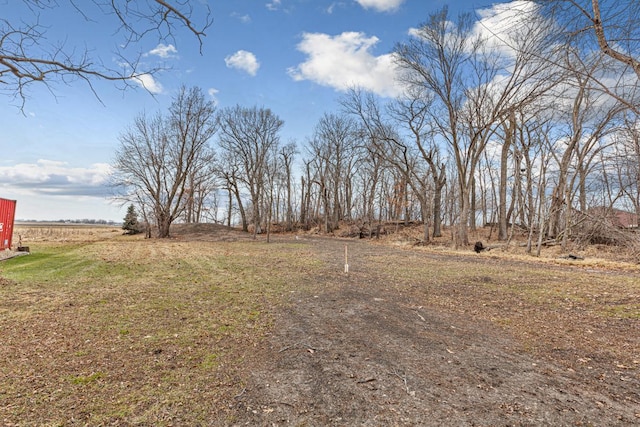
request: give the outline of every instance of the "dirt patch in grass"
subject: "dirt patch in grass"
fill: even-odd
[[[309,239],[309,244],[323,261],[323,268],[306,278],[315,290],[296,293],[288,309],[280,313],[262,369],[255,369],[244,392],[237,400],[236,424],[352,425],[630,425],[640,421],[639,333],[639,286],[635,276],[618,275],[613,279],[605,272],[585,273],[576,268],[495,259],[484,256],[452,256],[352,241]],[[613,315],[603,308],[619,303],[626,304],[626,315]],[[347,243],[350,251],[349,274],[343,274],[343,247]]]
[[[5,281],[0,286],[0,325],[3,341],[0,351],[0,419],[7,425],[537,425],[633,425],[640,422],[640,286],[636,270],[584,267],[577,263],[545,263],[484,253],[458,253],[360,240],[324,238],[306,235],[275,236],[269,244],[233,230],[201,226],[176,230],[171,240],[148,240],[129,235],[72,247],[43,246],[42,252],[0,263]],[[345,274],[345,245],[348,251],[349,273]]]

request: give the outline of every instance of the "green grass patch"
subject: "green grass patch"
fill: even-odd
[[[86,376],[76,376],[70,377],[70,380],[73,384],[78,385],[87,385],[95,382],[105,377],[105,374],[101,372],[96,372]]]
[[[634,303],[636,304],[625,304],[611,305],[602,309],[601,312],[603,316],[616,318],[623,319],[633,319],[640,320],[640,304]]]

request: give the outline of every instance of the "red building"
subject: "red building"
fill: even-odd
[[[11,249],[13,231],[15,214],[16,202],[15,200],[11,200],[0,198],[0,250]]]
[[[639,227],[638,214],[614,208],[597,207],[589,210],[590,215],[596,216],[605,220],[612,225],[618,228],[629,229],[636,229]]]

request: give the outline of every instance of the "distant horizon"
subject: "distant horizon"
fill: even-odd
[[[28,219],[15,219],[13,224],[22,223],[44,223],[67,224],[94,225],[120,225],[124,222],[120,221],[100,219],[94,219],[86,218],[84,219],[55,219],[57,220],[50,219],[46,220]]]

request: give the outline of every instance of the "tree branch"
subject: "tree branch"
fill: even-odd
[[[640,61],[637,60],[630,55],[626,55],[610,47],[609,43],[606,37],[600,11],[599,0],[592,0],[592,5],[594,14],[592,19],[598,44],[603,53],[616,60],[631,66],[640,80]]]
[[[49,45],[47,41],[46,28],[39,21],[50,10],[66,7],[71,9],[79,19],[95,23],[97,15],[115,15],[119,28],[124,34],[125,46],[139,41],[152,32],[156,32],[160,41],[173,37],[173,33],[179,28],[184,28],[197,38],[201,54],[206,30],[213,24],[208,5],[201,25],[195,25],[191,18],[195,12],[192,4],[193,0],[138,0],[92,0],[93,5],[97,8],[91,9],[88,3],[70,0],[70,5],[61,5],[57,2],[37,0],[22,0],[33,17],[33,22],[23,22],[19,24],[0,18],[0,91],[22,100],[22,109],[27,99],[26,87],[31,83],[38,82],[50,87],[55,82],[70,83],[70,78],[77,78],[85,81],[93,93],[98,97],[90,82],[97,80],[103,80],[120,82],[126,87],[137,86],[143,75],[152,75],[163,69],[159,67],[148,67],[140,70],[140,55],[136,58],[125,58],[124,53],[116,52],[121,68],[104,66],[98,57],[92,56],[87,48],[76,55],[76,48],[67,48],[65,42]]]

